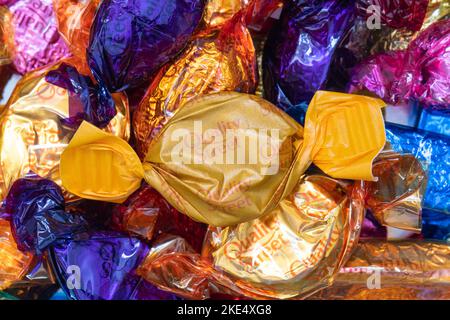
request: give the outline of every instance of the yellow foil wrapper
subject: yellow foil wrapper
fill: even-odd
[[[420,233],[421,227],[421,220],[422,202],[426,184],[426,175],[419,161],[412,155],[401,155],[389,152],[381,155],[377,160],[373,168],[374,175],[378,178],[376,182],[367,182],[367,206],[371,211],[380,224],[391,227]]]
[[[102,0],[74,0],[70,1],[64,0],[53,0],[53,4],[58,22],[58,30],[68,44],[71,52],[76,60],[75,64],[80,73],[89,75],[90,71],[86,59],[86,49],[89,44],[90,30],[97,8]]]
[[[50,179],[61,185],[59,169],[60,155],[70,141],[76,130],[62,125],[61,120],[69,117],[69,98],[67,90],[49,83],[45,82],[45,74],[50,70],[58,68],[59,63],[49,68],[40,69],[24,76],[17,85],[10,98],[6,107],[1,111],[0,118],[0,198],[4,199],[12,183],[19,178],[24,176],[31,170],[42,177]],[[129,139],[130,124],[128,110],[128,100],[124,94],[113,94],[116,104],[117,114],[104,130],[123,139]],[[71,200],[73,195],[65,193],[66,200]]]
[[[450,299],[450,246],[447,244],[422,241],[411,241],[389,242],[374,240],[359,243],[352,256],[336,277],[335,283],[331,287],[324,290],[311,297],[313,299],[383,299],[421,300],[436,299]]]
[[[138,187],[143,175],[146,181],[167,199],[172,206],[195,220],[216,226],[227,226],[252,220],[274,210],[282,200],[292,192],[302,175],[312,162],[334,178],[362,180],[373,180],[372,161],[385,145],[385,134],[381,108],[384,104],[381,100],[368,97],[331,92],[319,91],[314,97],[308,109],[304,128],[275,106],[259,97],[235,92],[221,93],[200,97],[187,103],[177,111],[160,132],[151,146],[140,170],[138,157],[126,143],[86,123],[81,126],[61,157],[61,175],[64,187],[71,192],[81,197],[106,201],[123,202]]]
[[[5,289],[13,283],[21,279],[26,273],[34,257],[29,253],[22,253],[17,247],[11,231],[10,223],[4,220],[0,220],[0,290]]]
[[[11,57],[14,50],[14,41],[13,43],[14,35],[14,31],[11,24],[11,14],[7,8],[3,6],[0,6],[0,66],[12,63]]]
[[[248,6],[251,0],[209,0],[206,5],[204,11],[203,20],[206,26],[211,27],[215,27],[221,25],[233,17],[237,13],[242,9]]]
[[[192,41],[189,48],[185,50],[181,57],[167,68],[163,68],[155,78],[142,101],[133,115],[133,126],[136,139],[137,151],[142,160],[148,151],[150,144],[177,110],[187,102],[198,96],[223,91],[236,91],[246,93],[251,93],[255,92],[257,81],[257,75],[255,53],[252,40],[248,31],[239,15],[219,29],[208,30],[196,36]]]
[[[308,176],[299,183],[292,194],[282,201],[274,211],[258,219],[223,229],[217,228],[209,239],[214,267],[238,279],[238,285],[249,291],[256,291],[263,296],[282,298],[289,298],[300,295],[304,297],[331,284],[334,277],[349,256],[358,237],[361,223],[364,216],[364,195],[362,183],[356,183],[354,192],[352,186],[324,176]]]

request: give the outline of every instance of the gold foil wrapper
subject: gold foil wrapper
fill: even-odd
[[[50,179],[61,185],[59,170],[60,155],[67,145],[76,130],[62,125],[61,120],[69,117],[69,98],[67,90],[46,82],[45,75],[49,70],[56,69],[60,64],[56,64],[50,68],[44,68],[28,74],[23,77],[17,85],[10,98],[6,107],[0,113],[0,199],[4,199],[12,183],[19,178],[27,174],[30,170],[42,177]],[[117,114],[104,130],[125,139],[129,138],[130,123],[127,98],[122,94],[114,94],[113,97],[116,103]],[[65,192],[66,200],[71,200],[74,196]]]
[[[192,41],[190,47],[186,49],[179,59],[167,68],[163,68],[153,81],[133,116],[133,126],[136,139],[136,147],[140,157],[144,158],[151,143],[175,112],[187,102],[198,96],[223,91],[237,91],[245,93],[253,93],[256,87],[257,79],[255,52],[250,35],[241,18],[237,17],[219,29],[208,30],[196,36]]]
[[[380,156],[374,165],[373,170],[374,174],[379,180],[367,183],[368,190],[367,205],[371,210],[378,222],[386,226],[412,231],[418,233],[421,229],[421,218],[422,202],[426,184],[426,175],[419,161],[412,155],[400,155],[393,153],[385,153]]]
[[[165,289],[189,298],[206,298],[218,293],[262,299],[273,298],[303,298],[331,284],[335,275],[349,257],[357,240],[364,213],[364,195],[362,182],[350,184],[323,176],[309,176],[302,179],[292,194],[287,198],[271,213],[261,218],[232,227],[224,228],[210,228],[201,256],[192,251],[182,239],[169,238],[154,246],[139,271],[147,280]]]
[[[450,299],[450,246],[447,244],[422,241],[411,241],[387,242],[380,240],[360,242],[352,256],[336,277],[335,283],[330,287],[313,295],[310,299],[362,299],[377,300],[396,299],[407,300]]]
[[[75,64],[80,73],[89,75],[90,71],[86,59],[86,49],[89,44],[90,30],[97,8],[101,1],[99,0],[76,0],[72,1],[62,0],[53,0],[53,4],[55,11],[58,24],[58,28],[60,33],[68,44],[71,52],[76,60]]]
[[[209,27],[216,27],[223,24],[230,19],[237,13],[242,9],[249,5],[252,0],[208,0],[204,10],[203,19],[204,24]]]
[[[29,253],[22,253],[17,247],[11,231],[10,223],[4,220],[0,220],[0,291],[8,287],[15,282],[21,279],[26,273],[34,257]]]

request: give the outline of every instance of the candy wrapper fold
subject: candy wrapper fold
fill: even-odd
[[[62,156],[60,169],[64,187],[81,197],[121,203],[140,186],[142,178],[159,192],[174,207],[194,220],[217,226],[225,226],[251,220],[271,211],[290,193],[308,167],[313,162],[328,174],[337,178],[373,180],[372,161],[384,146],[385,142],[384,126],[380,107],[385,106],[381,100],[366,97],[328,92],[318,92],[309,107],[304,128],[276,107],[259,97],[237,93],[222,93],[204,96],[191,101],[178,110],[161,132],[149,150],[143,164],[133,150],[125,141],[107,134],[84,121]],[[246,159],[250,159],[249,153],[258,154],[232,136],[237,130],[258,138],[266,155],[262,154],[256,159],[247,161],[237,160],[245,154]],[[209,147],[204,150],[201,142],[194,143],[191,139],[201,137],[205,133],[214,133],[214,138],[202,137]],[[82,159],[95,159],[96,166],[89,165]],[[225,161],[227,147],[229,159]]]

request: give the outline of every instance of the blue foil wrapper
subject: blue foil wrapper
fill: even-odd
[[[418,124],[418,128],[429,131],[445,135],[450,137],[450,114],[440,113],[442,112],[424,109],[421,114]]]
[[[315,92],[324,87],[330,67],[334,52],[340,40],[351,26],[355,13],[355,7],[352,1],[329,0],[323,1],[310,0],[296,1],[286,1],[279,21],[271,31],[266,42],[263,59],[264,75],[264,94],[267,99],[285,111],[300,122],[309,103]]]
[[[399,153],[408,153],[412,154],[422,162],[427,169],[428,179],[423,206],[425,207],[450,213],[450,137],[435,133],[391,123],[386,123],[386,133],[387,141],[390,143],[393,150]]]
[[[80,300],[129,300],[176,299],[174,295],[160,290],[148,283],[136,274],[136,270],[147,254],[149,249],[145,243],[137,238],[127,236],[117,232],[99,231],[92,233],[85,239],[61,241],[48,249],[52,267],[59,283],[69,298]]]
[[[445,241],[450,243],[450,215],[447,213],[443,213],[443,212],[425,208],[422,212],[422,234],[424,238],[428,239],[432,239]]]

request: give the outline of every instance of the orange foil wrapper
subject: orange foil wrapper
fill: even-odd
[[[220,28],[208,29],[195,36],[191,43],[178,60],[171,65],[162,69],[156,77],[133,115],[133,126],[136,139],[136,147],[140,157],[144,158],[152,141],[162,129],[175,112],[187,102],[198,96],[221,91],[235,91],[247,93],[255,92],[257,81],[257,73],[255,53],[252,40],[243,20],[242,11]],[[210,5],[216,3],[212,1]]]
[[[49,68],[44,68],[25,75],[16,86],[6,106],[0,112],[0,199],[4,199],[10,187],[15,180],[27,174],[30,170],[42,177],[50,179],[61,185],[59,170],[59,160],[61,154],[75,133],[76,128],[62,125],[61,120],[69,118],[69,94],[67,90],[49,83],[45,79],[45,75],[51,70],[58,69],[59,63]],[[129,138],[130,123],[129,118],[127,97],[121,94],[113,94],[117,113],[104,130],[115,135],[125,139]],[[67,200],[72,199],[71,195],[65,193]]]
[[[370,208],[374,216],[380,224],[391,227],[416,232],[420,232],[421,228],[421,220],[422,202],[426,184],[426,174],[420,162],[412,155],[402,155],[391,153],[387,153],[379,156],[373,167],[373,173],[379,180],[367,183],[367,207]]]
[[[280,203],[274,211],[258,219],[227,228],[210,228],[201,256],[193,251],[181,239],[167,238],[152,249],[139,271],[147,280],[162,288],[189,298],[203,299],[217,293],[257,298],[303,298],[331,284],[334,277],[349,257],[357,240],[364,213],[364,190],[362,182],[346,183],[323,176],[309,176],[302,179],[292,194]]]
[[[26,273],[34,257],[29,253],[23,253],[18,249],[12,234],[10,223],[4,220],[0,220],[0,291],[8,287],[15,282],[21,279]]]
[[[0,5],[0,67],[4,65],[10,64],[12,61],[12,54],[14,49],[14,45],[13,41],[14,37],[13,34],[13,30],[11,27],[11,14],[6,7]]]
[[[381,300],[392,299],[409,300],[450,299],[450,248],[449,244],[420,241],[410,241],[388,242],[380,240],[360,242],[352,256],[336,277],[335,283],[330,287],[313,295],[311,299],[360,299]]]
[[[89,44],[90,30],[97,8],[101,1],[99,0],[76,0],[72,1],[62,0],[53,0],[54,9],[56,14],[59,32],[68,44],[72,55],[77,59],[76,62],[77,69],[83,74],[91,74],[86,59],[86,49]]]

